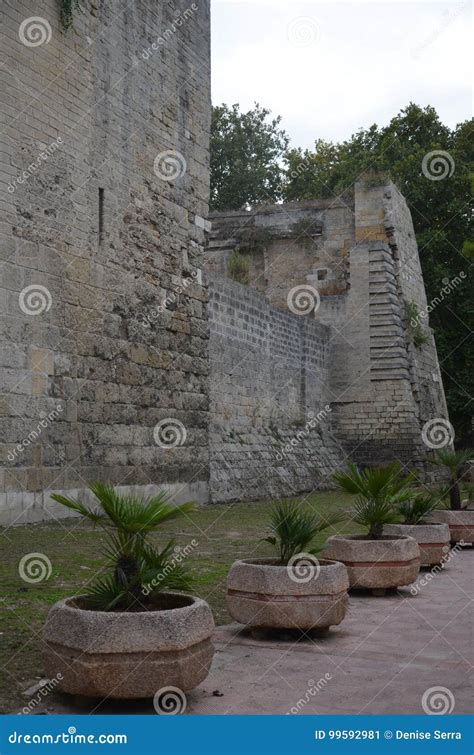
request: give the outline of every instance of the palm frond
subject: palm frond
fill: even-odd
[[[304,510],[299,502],[283,501],[274,507],[271,514],[270,525],[273,534],[263,540],[274,546],[281,562],[286,563],[296,554],[302,552],[309,552],[308,548],[313,539],[321,532],[327,528],[339,522],[344,518],[344,514],[336,513],[324,520],[307,510]]]
[[[187,503],[176,505],[169,502],[169,497],[164,491],[149,498],[120,493],[111,486],[98,482],[91,485],[91,489],[103,510],[113,525],[122,530],[131,533],[147,533],[169,520],[176,518],[192,510],[193,504]]]
[[[113,575],[107,575],[98,578],[90,585],[81,597],[81,603],[90,610],[105,611],[110,611],[116,608],[128,608],[133,602],[128,592],[124,587],[117,583]]]
[[[106,521],[106,518],[102,512],[97,509],[89,508],[75,499],[64,496],[60,494],[50,494],[52,499],[95,523],[102,523]]]
[[[347,472],[337,472],[333,477],[336,483],[347,492],[357,495],[357,499],[351,515],[354,521],[368,528],[370,537],[377,538],[382,537],[383,525],[397,522],[398,516],[396,508],[413,498],[413,494],[409,487],[415,476],[413,472],[406,475],[401,474],[401,466],[399,462],[395,462],[387,466],[376,468],[368,468],[360,470],[353,464],[349,465]]]
[[[192,588],[193,582],[190,572],[179,560],[179,552],[175,553],[175,545],[174,541],[169,541],[167,545],[161,551],[148,545],[144,548],[140,566],[141,570],[141,578],[146,592],[152,594],[164,591],[169,589],[173,590],[186,591]]]
[[[436,465],[445,467],[451,471],[455,475],[460,468],[474,457],[474,451],[470,449],[456,451],[450,448],[445,448],[437,451],[435,456],[428,459],[427,460]]]
[[[422,523],[436,507],[438,503],[437,497],[431,493],[426,493],[422,494],[419,494],[410,500],[402,502],[398,509],[404,520],[404,523],[410,525],[414,525]]]

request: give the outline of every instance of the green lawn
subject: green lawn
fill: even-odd
[[[0,600],[1,604],[0,643],[0,711],[13,711],[26,704],[21,692],[43,676],[40,634],[49,607],[60,598],[79,593],[103,565],[101,550],[101,533],[77,519],[68,519],[61,522],[30,525],[0,531],[1,560],[0,565]],[[215,505],[198,508],[186,518],[170,522],[155,536],[160,543],[173,536],[179,546],[187,546],[193,539],[199,542],[187,560],[195,580],[194,593],[206,599],[212,607],[217,625],[231,621],[225,606],[225,590],[226,576],[233,561],[239,558],[271,554],[270,545],[258,541],[266,534],[271,503]],[[32,552],[45,554],[53,566],[49,580],[34,584],[25,583],[19,576],[18,567],[21,557]],[[322,514],[340,509],[346,510],[350,505],[348,496],[337,492],[324,492],[312,496],[306,504]],[[352,523],[337,526],[338,531],[359,531]],[[322,544],[331,530],[319,538]]]

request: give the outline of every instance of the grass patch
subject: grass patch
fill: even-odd
[[[0,632],[0,712],[15,711],[27,703],[21,693],[44,675],[41,658],[41,632],[48,609],[59,599],[80,593],[82,587],[92,580],[104,565],[102,553],[102,533],[79,519],[67,519],[57,523],[42,523],[1,530],[0,599],[2,618]],[[167,523],[152,539],[162,543],[174,536],[178,545],[184,547],[195,539],[198,545],[187,560],[195,580],[194,593],[209,601],[217,625],[231,621],[225,607],[225,590],[227,573],[233,561],[239,558],[274,555],[270,545],[258,541],[268,533],[269,514],[273,504],[269,503],[244,503],[200,507],[186,517]],[[37,584],[26,584],[19,576],[18,565],[22,556],[33,552],[47,555],[52,565],[52,574],[48,580]],[[326,492],[312,495],[306,505],[321,515],[350,507],[350,496],[337,492]],[[361,529],[349,522],[336,526],[338,532],[357,532]],[[314,543],[322,545],[332,530],[327,530]]]

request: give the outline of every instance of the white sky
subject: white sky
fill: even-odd
[[[373,0],[369,2],[330,0],[323,2],[301,2],[295,0],[212,0],[213,104],[239,103],[243,109],[249,109],[257,101],[283,117],[282,125],[291,137],[291,146],[311,147],[317,137],[335,140],[347,138],[359,128],[376,123],[383,125],[411,100],[422,106],[433,105],[446,125],[452,126],[472,116],[472,4],[463,0],[454,0],[450,2]]]

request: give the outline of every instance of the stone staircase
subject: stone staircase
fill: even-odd
[[[409,379],[409,364],[404,336],[403,321],[404,314],[397,290],[397,282],[394,259],[388,250],[381,249],[370,252],[369,269],[369,305],[371,381]]]

